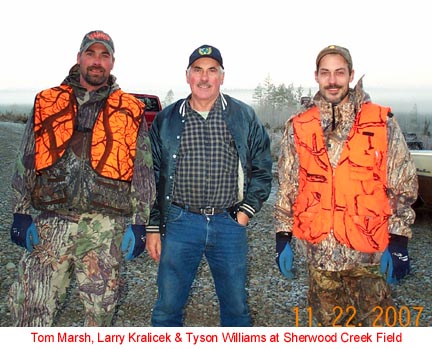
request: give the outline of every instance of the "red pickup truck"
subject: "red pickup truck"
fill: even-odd
[[[151,124],[155,117],[158,112],[162,110],[162,105],[158,96],[149,94],[131,93],[135,97],[140,100],[146,105],[145,110],[145,115],[148,128],[149,130],[151,125]]]

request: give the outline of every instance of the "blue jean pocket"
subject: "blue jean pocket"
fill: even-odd
[[[184,209],[174,205],[171,205],[168,212],[167,217],[167,223],[174,222],[181,219],[184,214]]]

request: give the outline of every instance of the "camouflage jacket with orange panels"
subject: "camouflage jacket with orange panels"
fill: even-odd
[[[115,83],[90,93],[81,87],[77,76],[69,75],[61,86],[42,91],[37,95],[32,116],[29,120],[24,134],[19,166],[13,177],[14,200],[13,205],[14,212],[28,213],[31,205],[34,209],[58,212],[71,212],[75,213],[96,212],[112,215],[130,216],[134,224],[148,224],[150,209],[155,199],[155,188],[151,148],[143,112],[143,104],[130,95],[120,90]]]
[[[381,228],[379,247],[371,252],[359,247],[368,245],[357,230],[353,232],[344,230],[347,226],[341,224],[345,218],[355,216],[354,212],[366,213],[359,224],[351,220],[349,224],[350,229],[356,226],[367,226],[368,208],[377,208],[376,203],[369,207],[373,199],[358,203],[364,206],[344,208],[330,204],[331,214],[320,218],[327,220],[321,225],[315,222],[312,230],[305,234],[301,233],[301,223],[310,222],[306,217],[308,209],[304,204],[310,205],[310,194],[315,190],[308,190],[308,197],[299,197],[300,190],[304,185],[307,171],[303,162],[299,158],[295,122],[302,119],[303,112],[287,121],[281,144],[278,166],[279,186],[276,196],[275,211],[275,231],[292,231],[296,236],[295,241],[299,251],[305,254],[309,263],[317,269],[336,271],[345,270],[361,265],[375,265],[379,263],[382,252],[387,243],[388,233],[412,237],[410,225],[414,222],[415,214],[411,206],[416,199],[418,187],[416,169],[401,131],[395,117],[383,115],[384,140],[387,147],[381,148],[384,152],[370,158],[377,164],[382,162],[381,180],[374,183],[378,186],[380,195],[376,197],[378,204],[383,205],[377,209],[379,213],[377,220],[383,222],[376,225]],[[314,160],[328,159],[324,166],[332,166],[327,172],[323,171],[320,175],[337,172],[340,162],[347,159],[346,145],[362,108],[370,102],[369,96],[362,90],[361,81],[354,89],[350,89],[349,102],[335,107],[325,101],[318,92],[309,108],[319,111],[319,121],[322,131],[322,149],[325,153]],[[338,234],[334,233],[336,209],[341,209],[337,218],[339,229]],[[339,194],[359,189],[351,187],[339,190]],[[321,193],[327,196],[326,200],[333,197],[331,193]],[[363,162],[359,156],[359,165],[366,166]],[[314,191],[321,196],[320,188]],[[332,129],[334,115],[335,129]],[[354,199],[348,205],[354,205]],[[388,110],[386,107],[379,110]],[[338,182],[343,178],[338,177]],[[335,183],[335,187],[341,184]]]

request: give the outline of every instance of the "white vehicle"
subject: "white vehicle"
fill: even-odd
[[[411,154],[416,166],[419,185],[418,197],[419,204],[427,206],[432,207],[432,150],[410,150]]]

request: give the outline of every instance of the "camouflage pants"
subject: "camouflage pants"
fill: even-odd
[[[312,309],[313,314],[319,325],[324,326],[383,326],[384,317],[378,315],[381,310],[393,305],[390,289],[386,281],[379,272],[379,266],[364,267],[360,267],[349,270],[336,272],[319,270],[309,266],[309,283],[308,302]]]
[[[40,242],[34,249],[32,253],[25,252],[20,262],[18,271],[19,275],[18,280],[11,286],[9,294],[9,303],[14,321],[14,326],[52,326],[58,310],[65,301],[67,290],[74,274],[78,287],[79,295],[85,309],[85,326],[110,326],[119,298],[120,275],[119,271],[122,258],[120,247],[125,227],[125,218],[115,218],[104,216],[100,214],[83,214],[72,219],[54,215],[42,214],[34,220],[40,237]]]

